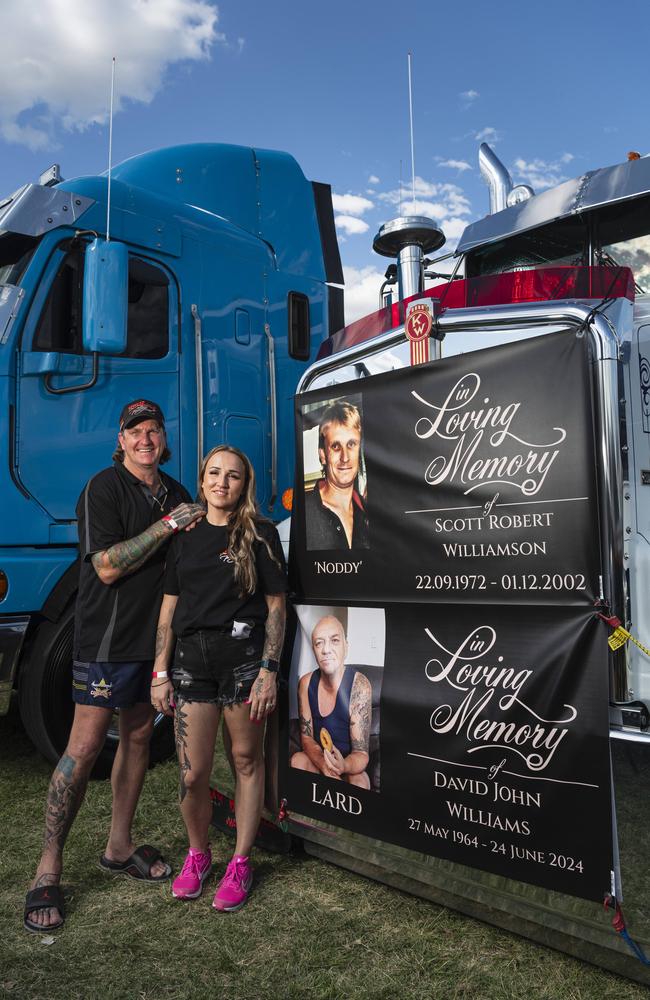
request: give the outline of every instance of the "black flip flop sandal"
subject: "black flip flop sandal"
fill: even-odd
[[[60,929],[65,924],[65,912],[63,891],[59,885],[49,885],[35,888],[27,892],[24,910],[24,928],[31,933],[46,934]],[[29,914],[36,911],[51,908],[57,909],[61,918],[58,923],[45,926],[36,924],[29,920]]]
[[[124,874],[137,880],[151,882],[164,882],[170,878],[172,871],[171,866],[165,862],[160,852],[155,848],[149,845],[141,845],[127,859],[121,862],[110,860],[104,854],[100,859],[99,866],[114,874]],[[156,876],[151,875],[152,868],[157,861],[162,861],[165,865],[166,870],[162,875]]]

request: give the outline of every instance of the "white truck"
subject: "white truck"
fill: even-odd
[[[439,359],[566,330],[585,336],[589,345],[589,368],[601,567],[593,611],[603,616],[603,642],[621,624],[609,651],[609,730],[616,809],[601,818],[604,825],[612,822],[616,872],[612,874],[611,894],[620,905],[624,885],[630,934],[649,950],[650,928],[647,918],[647,779],[650,772],[650,652],[650,558],[650,294],[650,219],[650,159],[633,154],[627,162],[594,171],[537,194],[525,186],[512,187],[511,176],[485,144],[480,151],[480,165],[490,189],[490,214],[467,227],[454,251],[455,267],[447,282],[425,289],[427,269],[439,267],[442,257],[425,258],[445,241],[431,220],[415,217],[397,219],[382,228],[375,239],[375,251],[398,259],[387,272],[387,285],[398,284],[397,295],[374,314],[348,326],[324,344],[318,359],[301,378],[297,397],[298,413],[305,394],[356,381],[360,392],[378,376],[410,364],[406,323],[412,303],[430,301],[433,326],[430,339],[432,371]],[[376,839],[339,824],[341,813],[324,823],[322,810],[294,809],[288,793],[289,828],[302,838],[309,853],[524,935],[648,984],[648,970],[614,932],[598,904],[436,856],[406,849],[378,832]],[[308,604],[327,604],[320,591],[310,592],[303,579],[298,597]],[[289,753],[282,789],[292,782]],[[313,801],[322,803],[324,793],[314,785]]]

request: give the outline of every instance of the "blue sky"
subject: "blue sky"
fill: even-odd
[[[56,159],[66,178],[106,169],[110,56],[116,54],[120,109],[114,121],[114,161],[153,147],[183,142],[222,141],[284,149],[294,154],[308,177],[332,184],[347,285],[348,320],[376,307],[379,283],[387,262],[372,253],[372,239],[380,224],[399,213],[400,168],[403,181],[403,211],[410,211],[411,169],[408,118],[407,51],[413,52],[413,75],[417,210],[433,216],[454,243],[466,223],[487,213],[489,196],[476,167],[480,139],[488,140],[518,182],[531,183],[536,190],[597,167],[624,160],[629,149],[648,153],[646,54],[650,14],[646,2],[609,3],[550,0],[534,6],[500,0],[491,4],[470,0],[455,5],[416,0],[409,6],[378,0],[331,0],[325,5],[306,0],[104,0],[3,0],[3,57],[0,67],[0,196],[36,176]]]

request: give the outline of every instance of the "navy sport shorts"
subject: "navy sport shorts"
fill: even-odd
[[[153,661],[97,662],[82,662],[74,660],[73,665],[72,695],[74,703],[113,709],[130,707],[139,703],[151,703],[150,690]]]

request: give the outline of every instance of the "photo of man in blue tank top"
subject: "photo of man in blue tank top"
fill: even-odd
[[[319,620],[312,631],[311,642],[318,668],[301,676],[298,687],[298,698],[301,750],[291,757],[292,767],[344,781],[361,788],[370,789],[370,782],[367,771],[369,759],[369,743],[372,715],[372,692],[370,682],[363,673],[346,665],[348,645],[343,625],[336,617],[328,615]]]

